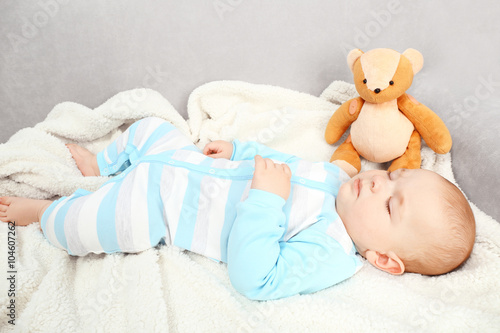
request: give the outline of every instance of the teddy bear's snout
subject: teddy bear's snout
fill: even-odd
[[[380,93],[381,89],[379,88],[377,88],[373,91],[377,94]]]

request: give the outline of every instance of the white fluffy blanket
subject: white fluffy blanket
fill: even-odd
[[[72,257],[49,244],[40,232],[37,224],[16,228],[15,298],[8,296],[7,265],[7,225],[0,222],[1,240],[0,267],[4,273],[0,281],[0,328],[5,332],[315,332],[490,331],[500,328],[500,300],[498,296],[500,269],[500,225],[473,205],[477,223],[477,240],[471,257],[463,267],[447,275],[435,277],[407,274],[396,277],[380,271],[367,264],[358,274],[342,283],[314,294],[267,302],[251,301],[241,296],[232,288],[224,265],[174,247],[160,247],[137,254],[91,255],[84,257]],[[11,195],[46,198],[68,195],[78,188],[95,189],[106,179],[102,177],[82,177],[64,144],[70,142],[77,142],[95,152],[107,145],[133,121],[148,116],[157,116],[172,122],[201,147],[210,140],[235,138],[257,140],[274,148],[315,161],[328,160],[334,149],[323,140],[326,123],[339,104],[355,95],[354,85],[336,81],[317,97],[273,86],[255,85],[241,82],[223,81],[205,84],[194,91],[189,98],[187,122],[158,92],[142,89],[121,92],[94,110],[68,101],[57,105],[42,122],[34,127],[21,130],[0,147],[0,195]],[[422,149],[423,168],[431,169],[454,181],[449,154],[437,155],[424,145]],[[15,326],[8,324],[8,306],[13,298],[15,302]],[[364,162],[363,169],[386,167]]]

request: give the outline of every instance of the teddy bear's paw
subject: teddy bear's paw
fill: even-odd
[[[419,158],[415,158],[411,160],[409,159],[405,159],[400,157],[392,162],[392,163],[388,170],[390,172],[400,169],[416,169],[420,168],[421,163]],[[404,154],[403,157],[405,156]]]
[[[332,164],[336,165],[346,172],[351,178],[355,176],[359,171],[353,166],[347,162],[343,160],[335,160],[331,162]]]

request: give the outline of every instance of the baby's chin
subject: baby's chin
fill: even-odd
[[[345,203],[346,199],[351,191],[350,190],[350,186],[351,181],[344,183],[340,186],[335,202],[336,208],[336,209],[339,214],[340,215],[344,210]],[[341,218],[342,220],[342,215]]]
[[[355,180],[356,179],[360,177],[353,177],[348,181],[342,184],[339,188],[338,195],[336,196],[341,197],[342,200],[349,197],[349,196],[353,195],[352,190],[352,185]]]

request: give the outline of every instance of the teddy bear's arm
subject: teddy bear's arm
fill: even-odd
[[[398,98],[398,105],[399,109],[414,125],[416,129],[420,134],[430,148],[436,152],[442,154],[449,152],[451,148],[452,144],[451,136],[444,122],[429,108],[415,100],[413,97],[407,94],[404,94]]]
[[[347,101],[340,106],[334,113],[330,119],[327,125],[325,133],[325,139],[327,143],[332,144],[338,141],[345,132],[349,127],[357,118],[364,103],[364,100],[360,97],[358,97]]]

